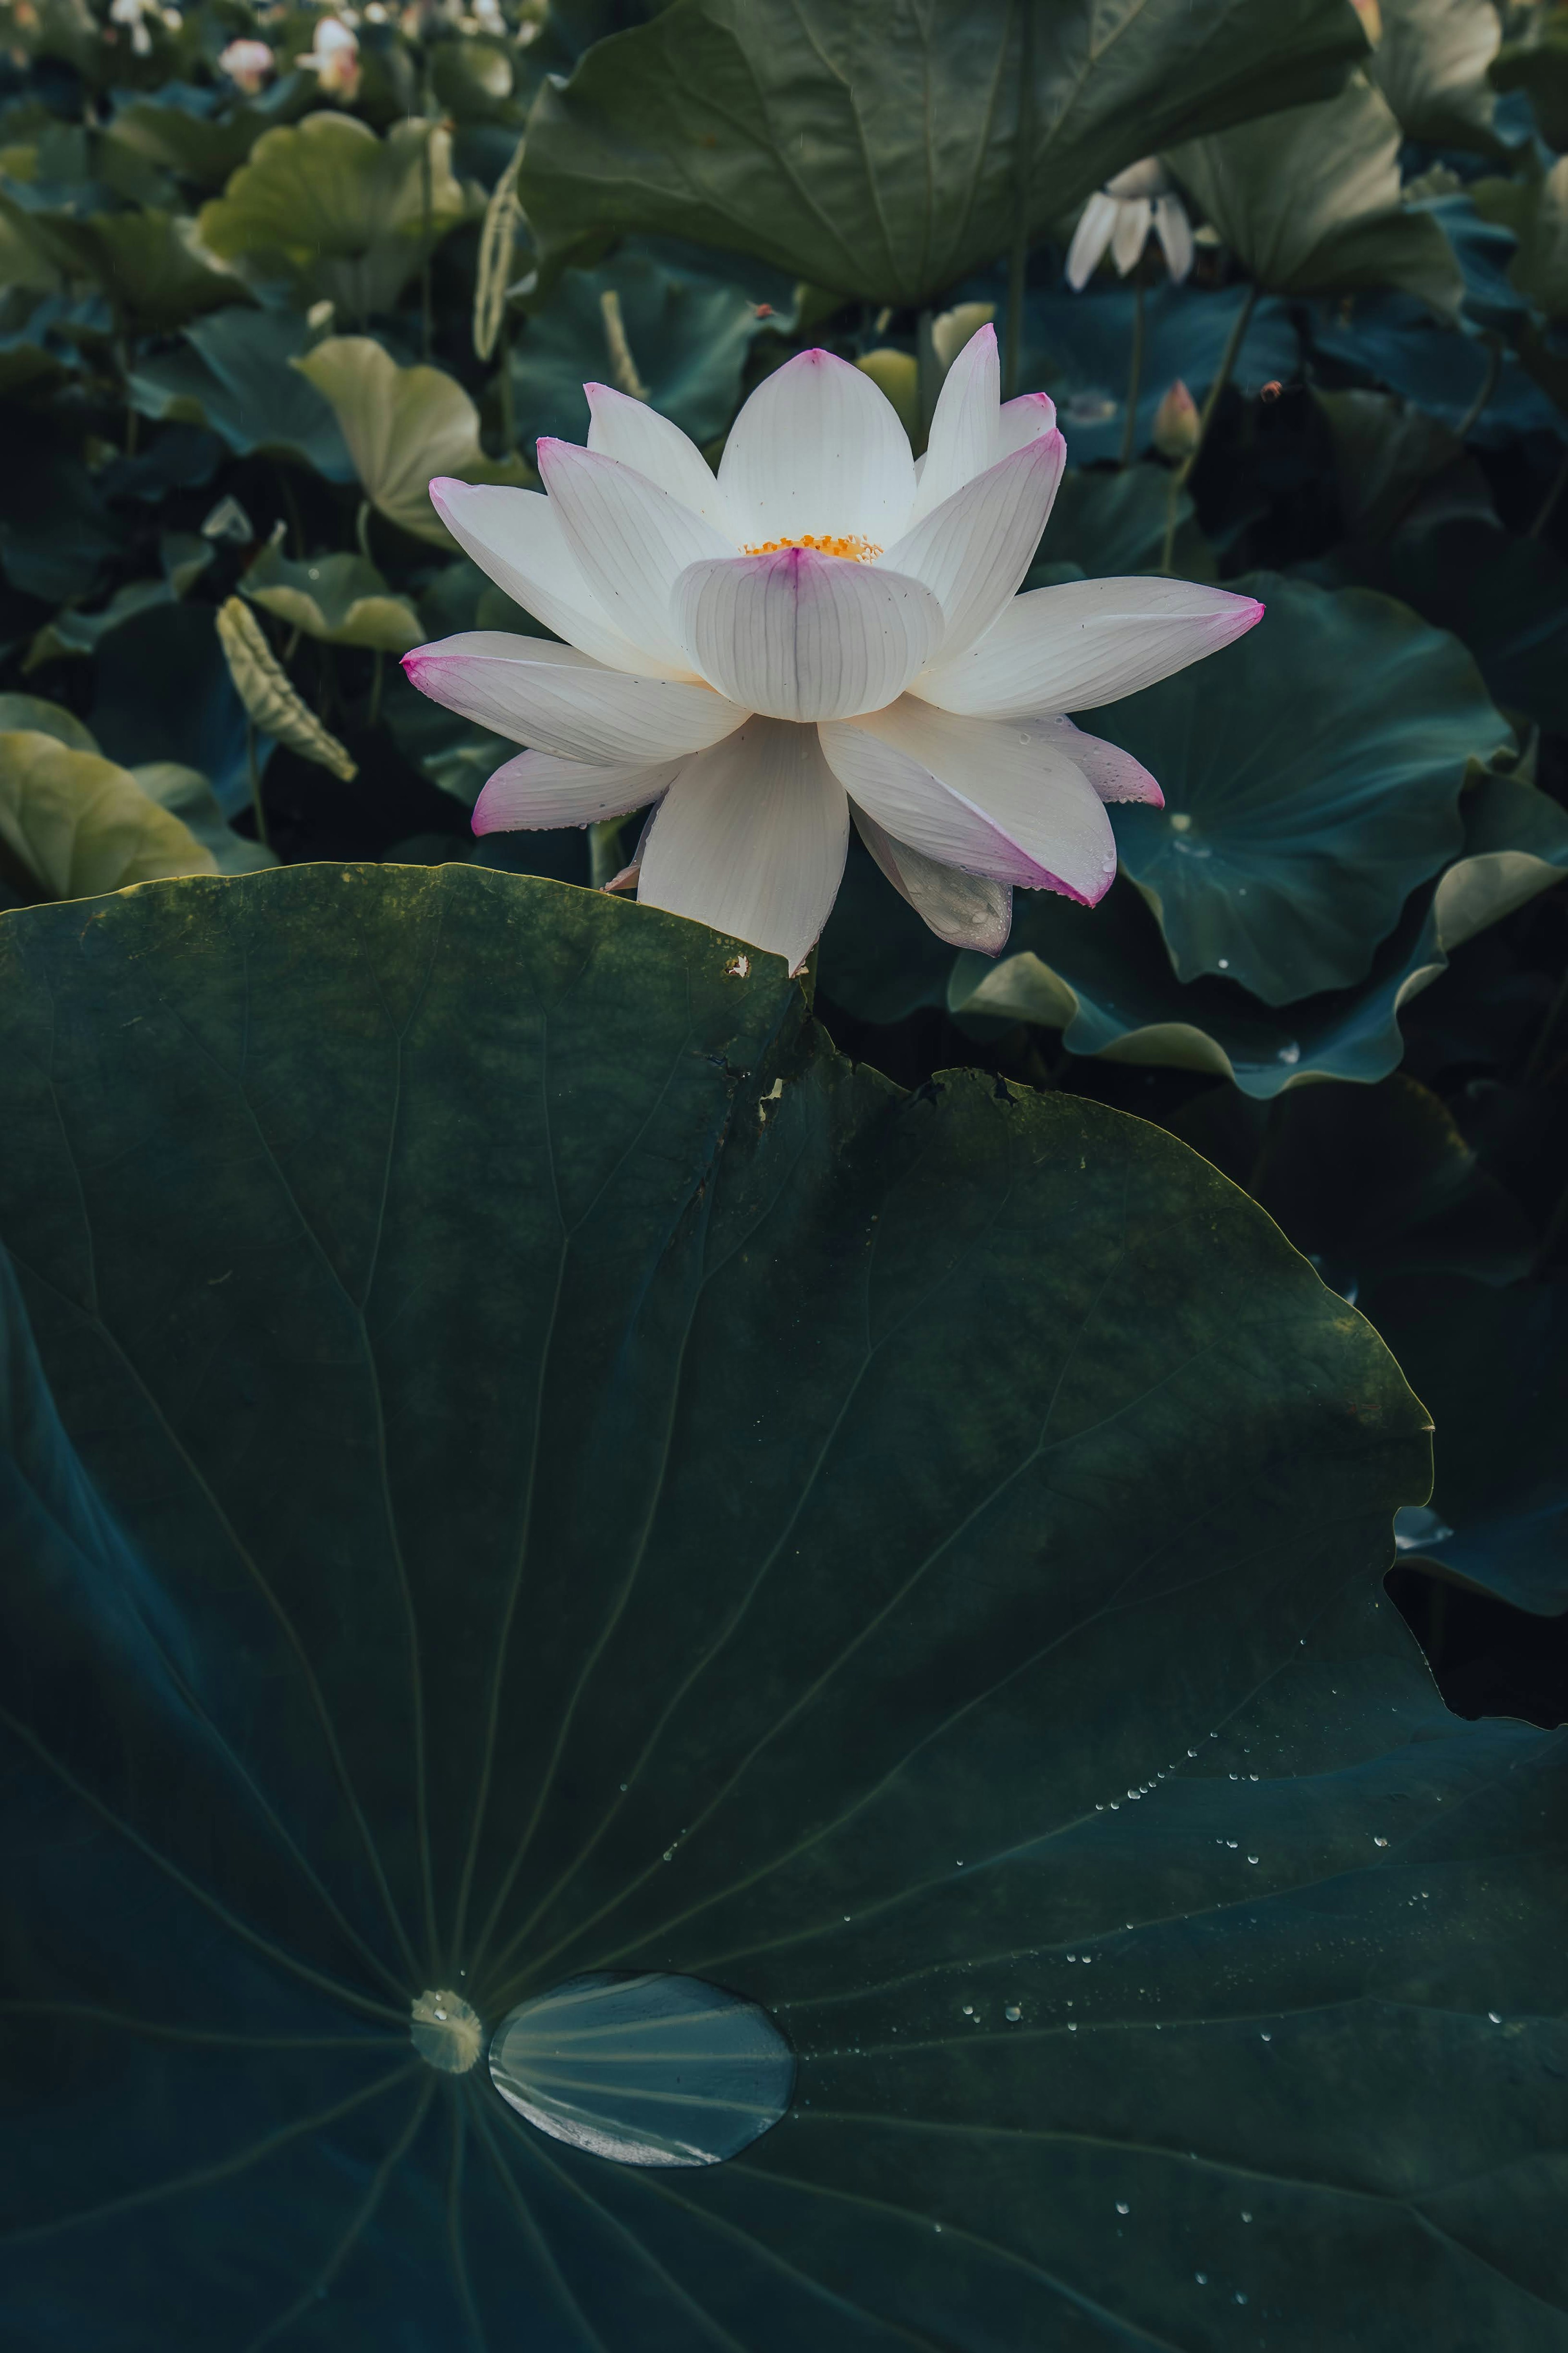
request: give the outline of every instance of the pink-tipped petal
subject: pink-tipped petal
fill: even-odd
[[[710,745],[736,728],[748,714],[703,684],[637,676],[606,669],[575,649],[534,638],[489,631],[466,633],[415,649],[402,659],[405,672],[421,693],[500,735],[570,760],[605,765],[658,762]]]
[[[1205,585],[1141,575],[1125,578],[1095,578],[1033,590],[1016,597],[984,636],[952,661],[942,659],[918,680],[912,691],[942,709],[960,714],[989,717],[1092,709],[1149,686],[1226,646],[1258,622],[1265,609],[1259,602]]]
[[[1102,802],[1047,722],[989,722],[952,717],[907,696],[892,706],[853,722],[820,729],[826,753],[851,795],[884,828],[929,857],[1023,887],[1052,889],[1091,905],[1108,890],[1116,871],[1115,842]]]
[[[1032,393],[1016,397],[1000,406],[995,455],[998,459],[1057,429],[1056,403],[1045,393]]]
[[[675,607],[684,646],[696,667],[723,694],[773,718],[801,722],[847,715],[891,702],[942,642],[942,607],[927,586],[886,568],[794,548],[766,555],[693,565],[678,582]]]
[[[1054,502],[1066,461],[1066,444],[1059,432],[1036,438],[963,486],[931,512],[886,554],[883,567],[921,581],[936,596],[944,615],[941,660],[945,664],[989,629],[1012,599],[1028,568]]]
[[[907,436],[893,408],[868,375],[826,351],[811,350],[798,354],[764,379],[745,402],[727,439],[718,476],[730,528],[742,548],[806,537],[857,537],[879,549],[889,545],[907,526],[914,498],[913,463]]]
[[[542,436],[536,446],[539,468],[574,552],[599,602],[623,634],[650,657],[675,670],[684,655],[671,621],[670,600],[676,578],[695,561],[734,555],[734,543],[680,501],[626,463],[561,440]]]
[[[942,384],[931,420],[925,462],[921,470],[911,518],[911,526],[985,470],[1003,454],[995,446],[999,411],[1000,366],[994,328],[988,323],[982,326],[954,359]]]
[[[1165,806],[1163,791],[1156,779],[1132,754],[1116,744],[1079,730],[1071,720],[1059,714],[1033,719],[1031,724],[1043,727],[1106,803],[1139,803],[1158,807]]]
[[[841,880],[848,833],[848,810],[842,788],[821,755],[815,729],[754,718],[723,744],[684,765],[655,816],[642,849],[638,901],[700,922],[784,958],[792,971],[803,963],[827,919]]]
[[[619,629],[597,598],[566,538],[560,517],[543,493],[508,487],[468,484],[451,478],[436,478],[429,485],[432,503],[457,542],[487,575],[542,624],[591,658],[614,667],[658,676],[661,671]],[[679,659],[676,669],[684,671],[689,667]]]
[[[1006,944],[1012,920],[1012,891],[1008,885],[938,862],[889,835],[864,810],[850,801],[851,816],[857,829],[880,871],[938,937],[955,948],[995,956]]]
[[[632,763],[600,765],[530,749],[497,768],[479,794],[472,814],[472,831],[477,835],[503,830],[582,827],[646,807],[660,797],[679,770],[679,759],[652,765]]]
[[[715,475],[698,448],[681,429],[645,400],[638,400],[602,384],[589,383],[584,386],[591,415],[587,448],[626,464],[722,532],[723,511]]]

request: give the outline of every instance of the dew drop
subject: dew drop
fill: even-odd
[[[1241,2210],[1240,2219],[1246,2223],[1250,2223],[1253,2218],[1251,2212],[1246,2210]]]
[[[1386,1848],[1389,1843],[1387,1837],[1374,1836],[1374,1845],[1380,1848]]]
[[[1070,2032],[1075,2032],[1078,2031],[1076,2022],[1068,2022],[1067,2031]]]
[[[1245,2306],[1248,2300],[1247,2294],[1239,2290],[1235,2293],[1235,2302],[1239,2306]]]
[[[1260,2039],[1266,2042],[1270,2042],[1272,2038],[1270,2032],[1265,2031],[1260,2034]]]
[[[1259,1857],[1256,1854],[1248,1854],[1247,1858],[1247,1862],[1252,1865],[1257,1865],[1259,1861]]]
[[[1502,2021],[1500,2014],[1494,2011],[1489,2011],[1488,2015],[1489,2021],[1500,2026]]]
[[[1121,2215],[1125,2216],[1130,2213],[1130,2202],[1119,2200],[1116,2203],[1116,2211]]]
[[[1021,2010],[1018,2005],[1014,2004],[1005,2006],[1005,2018],[1010,2022],[1017,2022],[1021,2017]]]
[[[1206,2284],[1208,2281],[1208,2276],[1205,2273],[1199,2271],[1194,2273],[1194,2281],[1200,2284]]]
[[[1220,957],[1217,961],[1217,968],[1222,971],[1229,970],[1229,958]]]
[[[411,2006],[410,2039],[418,2055],[436,2071],[458,2074],[467,2073],[477,2063],[483,2046],[483,2025],[479,2014],[461,1996],[452,1991],[426,1989]]]
[[[795,2062],[787,2042],[763,2010],[741,1996],[695,1978],[660,1973],[625,1975],[599,1973],[576,1978],[517,2007],[505,2020],[490,2043],[489,2072],[506,2102],[549,2136],[597,2156],[634,2165],[694,2167],[721,2162],[758,2138],[785,2115],[795,2087]]]
[[[962,2008],[962,2014],[967,2017],[972,2017],[973,2014],[973,2005],[965,2003]]]

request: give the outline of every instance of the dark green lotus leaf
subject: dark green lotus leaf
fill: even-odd
[[[131,537],[125,524],[107,507],[94,477],[79,459],[48,445],[27,448],[24,459],[19,442],[13,446],[10,462],[0,470],[0,559],[12,586],[53,605],[90,595],[107,563],[122,554]]]
[[[683,251],[659,240],[629,239],[601,269],[566,270],[543,311],[530,319],[519,334],[512,356],[513,401],[520,431],[531,441],[542,435],[585,440],[588,422],[584,383],[595,380],[640,393],[700,444],[725,431],[739,403],[742,370],[756,336],[775,328],[787,333],[795,317],[795,288],[763,263],[721,263],[699,248]],[[605,296],[616,298],[612,316],[606,319]]]
[[[1397,1524],[1401,1550],[1415,1553],[1521,1609],[1547,1616],[1568,1609],[1568,1466],[1563,1444],[1563,1399],[1568,1377],[1568,1283],[1559,1278],[1498,1288],[1465,1276],[1408,1273],[1377,1282],[1362,1293],[1361,1303],[1388,1342],[1436,1422],[1436,1483],[1429,1506],[1403,1510]]]
[[[211,604],[171,602],[150,606],[102,638],[94,662],[90,727],[106,754],[130,768],[155,763],[176,763],[210,779],[226,817],[233,817],[250,798],[246,717],[220,647]],[[258,756],[264,761],[271,746],[264,736],[258,742]]]
[[[815,284],[885,303],[923,303],[1008,248],[1016,227],[1022,13],[1007,0],[678,0],[647,23],[595,45],[564,86],[547,80],[533,105],[519,193],[547,256],[606,228],[660,232],[756,255]],[[1029,221],[1038,234],[1122,166],[1167,143],[1328,92],[1364,47],[1341,0],[1216,0],[1198,13],[1184,0],[1152,0],[1104,24],[1093,0],[1065,0],[1034,13]]]
[[[13,183],[12,194],[0,194],[0,211],[12,225],[25,232],[65,277],[94,280],[125,322],[141,332],[166,331],[226,306],[249,303],[252,298],[242,281],[193,243],[190,221],[158,209],[79,212],[75,207],[40,203],[24,207]]]
[[[1378,1342],[1247,1201],[1170,1136],[1094,1105],[952,1074],[912,1099],[830,1052],[776,961],[650,910],[470,870],[314,867],[15,917],[1,924],[2,1236],[16,1271],[5,1373],[11,1630],[5,1661],[13,2156],[1,2299],[16,2341],[364,2348],[522,2343],[624,2353],[1218,2342],[1286,2310],[1300,2346],[1554,2348],[1563,2316],[1551,2147],[1562,2099],[1561,1743],[1522,1725],[1449,1718],[1380,1584],[1393,1506],[1426,1493],[1426,1419]],[[543,2138],[500,2102],[483,2065],[451,2071],[513,2007],[569,1980],[647,1968],[701,1978],[761,2007],[795,2050],[792,2113],[728,2164],[650,2174]]]
[[[1120,862],[1156,908],[1178,978],[1224,973],[1271,1007],[1361,982],[1412,892],[1450,860],[1463,838],[1458,805],[1468,759],[1485,760],[1509,734],[1462,648],[1387,598],[1260,574],[1227,585],[1265,601],[1265,618],[1214,666],[1201,665],[1085,719],[1085,725],[1127,747],[1159,777],[1165,807],[1123,807],[1113,812]]]
[[[1568,872],[1568,819],[1557,803],[1514,776],[1482,776],[1463,796],[1464,850],[1436,884],[1415,892],[1362,985],[1273,1010],[1224,976],[1178,982],[1155,917],[1129,881],[1120,879],[1098,908],[1087,911],[1048,892],[1016,892],[1010,946],[994,964],[974,953],[953,957],[868,866],[853,858],[821,947],[820,982],[831,999],[859,1018],[889,1023],[924,1005],[943,1005],[957,1017],[1031,1022],[1059,1030],[1070,1052],[1204,1071],[1232,1080],[1247,1096],[1267,1100],[1301,1081],[1327,1076],[1374,1082],[1397,1067],[1402,1054],[1400,1008],[1447,969],[1450,951]]]
[[[131,397],[144,416],[207,425],[239,456],[260,450],[309,466],[332,481],[353,480],[353,466],[331,406],[301,372],[289,364],[310,349],[311,333],[303,318],[290,311],[232,310],[194,324],[185,331],[186,349],[138,358],[130,375]]]
[[[1161,568],[1173,487],[1169,472],[1155,465],[1135,465],[1118,470],[1071,469],[1063,475],[1039,550],[1039,560],[1023,584],[1026,588],[1068,576],[1119,576]],[[1177,519],[1173,569],[1182,577],[1212,578],[1215,568],[1214,553],[1197,528],[1192,501],[1184,490],[1175,492]]]
[[[1499,50],[1488,71],[1493,87],[1501,91],[1523,90],[1528,96],[1536,123],[1548,144],[1559,150],[1568,147],[1568,26],[1555,14],[1530,28],[1530,38],[1509,41]]]
[[[1494,129],[1495,87],[1488,80],[1488,69],[1498,50],[1500,37],[1498,12],[1489,0],[1391,0],[1382,12],[1380,46],[1367,67],[1409,140],[1497,153],[1501,143]]]
[[[313,79],[302,73],[286,73],[255,99],[226,98],[221,90],[175,82],[146,95],[123,90],[114,92],[115,110],[104,135],[104,143],[206,192],[220,189],[268,127],[295,121],[321,99]]]

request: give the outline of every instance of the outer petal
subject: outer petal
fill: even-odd
[[[913,463],[906,433],[891,406],[866,374],[823,350],[807,350],[768,376],[747,399],[728,438],[718,478],[731,530],[742,548],[811,536],[859,536],[879,549],[891,543],[907,526],[914,499]]]
[[[999,459],[1057,429],[1057,412],[1054,401],[1042,392],[1019,396],[1003,405],[999,412],[995,457]]]
[[[734,555],[733,543],[677,498],[626,463],[546,436],[537,445],[538,464],[572,547],[599,601],[623,633],[652,658],[679,675],[684,658],[670,620],[670,595],[679,574],[703,558]]]
[[[403,658],[404,670],[419,691],[494,732],[563,758],[605,765],[659,761],[713,744],[739,726],[747,714],[704,684],[636,676],[605,668],[573,648],[500,632],[470,632],[415,649]]]
[[[1008,885],[934,861],[886,832],[868,813],[851,802],[851,816],[863,842],[884,876],[921,917],[935,934],[955,948],[975,950],[994,957],[1006,943],[1012,921],[1012,891]]]
[[[1049,514],[1065,466],[1066,446],[1062,435],[1053,432],[1036,438],[960,489],[889,550],[879,567],[921,581],[938,597],[943,615],[942,659],[944,663],[986,631],[1009,603],[1026,572]]]
[[[559,515],[543,493],[506,487],[471,486],[451,478],[436,478],[429,486],[432,503],[460,546],[487,575],[546,627],[596,660],[641,674],[658,675],[661,669],[623,635],[599,601],[569,543]],[[684,658],[677,658],[677,674],[689,674]]]
[[[504,764],[490,776],[475,803],[471,828],[477,836],[498,830],[535,829],[583,826],[645,807],[661,797],[680,769],[679,759],[649,766],[637,763],[599,765],[530,750]]]
[[[973,335],[953,361],[943,382],[931,421],[924,466],[921,468],[911,521],[913,524],[991,466],[1002,453],[996,447],[1000,403],[1000,368],[994,328],[986,323]]]
[[[716,477],[698,448],[679,427],[649,405],[601,384],[588,383],[584,387],[592,415],[586,448],[628,465],[723,532],[723,511]]]
[[[1152,205],[1147,197],[1119,204],[1117,219],[1111,239],[1112,257],[1120,273],[1124,277],[1136,266],[1142,253],[1152,225]]]
[[[1040,715],[1033,718],[1030,724],[1046,729],[1049,740],[1065,754],[1086,777],[1103,801],[1114,803],[1136,802],[1159,807],[1164,807],[1163,790],[1152,774],[1128,752],[1114,744],[1080,731],[1070,719],[1060,715]]]
[[[1079,219],[1069,248],[1066,266],[1066,276],[1073,290],[1081,290],[1088,282],[1110,244],[1117,224],[1119,207],[1116,201],[1101,190],[1089,198]]]
[[[719,747],[686,763],[656,815],[642,852],[638,901],[705,923],[784,957],[792,971],[803,962],[826,921],[842,878],[849,819],[844,792],[822,756],[815,729],[753,718]]]
[[[1141,690],[1233,641],[1263,617],[1261,603],[1199,584],[1143,576],[1090,579],[1028,591],[1016,598],[984,637],[951,662],[942,661],[916,681],[912,692],[949,712],[986,716],[1093,708]]]
[[[1192,268],[1194,256],[1194,241],[1189,219],[1180,197],[1173,194],[1163,194],[1154,202],[1154,227],[1165,257],[1170,276],[1176,283],[1184,280]]]
[[[1108,890],[1116,870],[1115,840],[1100,798],[1044,724],[954,719],[905,697],[897,705],[850,723],[821,729],[825,750],[850,793],[886,829],[930,857],[1026,887],[1053,889],[1091,905]]]
[[[925,586],[882,566],[862,565],[807,550],[789,549],[773,554],[692,565],[678,583],[675,608],[684,644],[702,674],[734,702],[780,720],[805,721],[844,716],[892,702],[942,642],[943,620],[938,600]]]

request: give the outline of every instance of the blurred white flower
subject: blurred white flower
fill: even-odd
[[[1190,273],[1194,256],[1193,234],[1184,206],[1158,159],[1150,158],[1128,167],[1089,199],[1079,220],[1068,255],[1067,276],[1073,290],[1081,291],[1109,248],[1119,272],[1125,277],[1138,264],[1152,229],[1158,236],[1172,280],[1180,282]]]
[[[251,39],[235,39],[222,51],[217,61],[219,69],[247,95],[256,95],[276,70],[276,62],[272,49],[266,42]]]
[[[893,408],[867,374],[820,349],[799,353],[752,393],[729,436],[717,480],[693,442],[649,405],[591,384],[588,447],[542,438],[537,457],[548,494],[435,480],[432,501],[467,554],[565,643],[479,630],[415,649],[404,668],[421,691],[475,722],[531,746],[495,772],[474,810],[476,831],[586,825],[658,804],[637,859],[639,900],[712,925],[800,965],[823,928],[840,884],[851,818],[885,874],[944,940],[996,954],[1007,938],[1014,887],[1047,889],[1092,905],[1113,880],[1117,857],[1105,802],[1163,799],[1154,779],[1122,750],[1080,733],[1065,714],[1131,693],[1233,640],[1260,617],[1261,605],[1219,589],[1161,577],[1086,579],[1019,595],[1066,462],[1052,401],[1039,394],[1001,404],[995,333],[984,326],[947,374],[920,464]]]
[[[162,16],[157,0],[112,0],[109,16],[113,24],[131,27],[132,53],[142,58],[151,54],[153,43],[144,17],[148,16]]]
[[[336,17],[327,16],[316,26],[311,53],[294,60],[300,69],[316,72],[321,91],[351,102],[357,93],[361,77],[357,37],[351,28]]]

